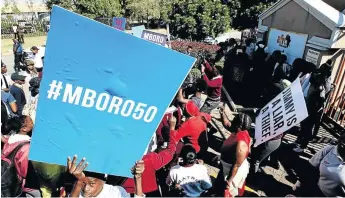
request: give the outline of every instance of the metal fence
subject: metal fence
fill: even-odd
[[[48,21],[36,19],[29,17],[30,18],[25,18],[18,20],[13,19],[9,18],[2,18],[1,21],[1,38],[4,39],[9,38],[13,38],[14,36],[13,26],[16,24],[21,27],[23,33],[25,37],[36,36],[42,36],[46,35],[49,30],[50,26],[49,22]]]
[[[333,66],[334,70],[332,75],[332,79],[334,79],[333,83],[335,87],[335,89],[332,93],[328,102],[326,110],[326,116],[330,119],[337,125],[343,128],[345,128],[345,49],[341,49],[335,53],[332,58],[333,62]]]

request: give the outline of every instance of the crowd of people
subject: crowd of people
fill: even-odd
[[[34,58],[25,60],[23,69],[8,76],[6,65],[2,62],[1,96],[2,102],[1,112],[2,172],[2,196],[51,197],[158,197],[163,196],[186,197],[212,196],[221,197],[244,196],[247,175],[261,172],[261,163],[269,157],[273,168],[279,164],[274,152],[280,147],[284,134],[280,135],[256,147],[253,147],[254,138],[255,114],[237,113],[230,120],[225,112],[225,104],[230,102],[224,96],[224,92],[228,93],[236,104],[260,109],[299,77],[302,86],[309,115],[301,124],[299,137],[294,152],[303,152],[311,140],[315,138],[325,102],[332,90],[330,76],[333,62],[329,61],[318,67],[302,59],[295,59],[292,65],[288,64],[286,55],[278,50],[268,55],[263,42],[248,42],[243,46],[238,44],[234,39],[230,39],[217,53],[216,58],[203,58],[200,65],[201,75],[199,79],[189,80],[187,87],[181,87],[170,106],[173,110],[168,112],[161,121],[155,134],[157,140],[156,149],[147,153],[132,166],[133,179],[87,171],[88,161],[82,156],[67,157],[66,166],[42,163],[28,160],[32,130],[35,123],[36,109],[39,93],[40,81],[43,70],[43,62],[37,47],[31,47]],[[338,139],[337,145],[330,145],[315,154],[310,161],[310,174],[317,175],[318,187],[318,196],[345,196],[345,134]],[[213,182],[203,161],[209,145],[209,133],[212,119],[211,112],[220,111],[222,124],[231,134],[221,145],[219,160],[219,174]],[[21,43],[14,39],[15,66],[20,58],[15,56],[21,51]],[[306,189],[311,181],[300,181],[296,189]],[[219,59],[224,59],[223,69],[213,66]],[[193,55],[193,47],[188,47],[186,54]],[[201,99],[203,94],[207,95],[206,100]]]

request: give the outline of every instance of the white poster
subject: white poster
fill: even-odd
[[[290,86],[283,91],[266,105],[265,107],[261,109],[260,114],[256,117],[255,136],[255,147],[283,133],[299,123],[309,116],[308,114],[299,78],[297,78]]]
[[[283,31],[276,29],[271,28],[269,33],[268,44],[268,51],[271,55],[273,51],[278,50],[279,50],[286,55],[288,59],[288,63],[291,65],[296,58],[302,58],[304,53],[304,51],[308,36],[307,34],[301,34],[290,32]]]
[[[306,57],[306,61],[313,63],[313,64],[317,65],[319,56],[320,54],[320,52],[314,50],[308,49],[308,51]]]

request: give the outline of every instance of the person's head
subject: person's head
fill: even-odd
[[[7,68],[5,64],[1,61],[1,74],[3,74],[7,73]]]
[[[320,73],[325,77],[327,77],[331,76],[332,72],[332,67],[330,63],[329,65],[326,61],[326,63],[322,64],[319,69]]]
[[[287,56],[285,54],[281,54],[279,61],[280,64],[282,64],[286,63],[287,59]]]
[[[247,47],[251,45],[249,44],[251,44],[253,40],[249,38],[249,40],[248,38],[245,42]]]
[[[247,131],[251,128],[252,120],[249,115],[242,113],[240,113],[236,115],[235,116],[231,123],[232,131],[230,132],[233,132],[238,133],[236,132],[247,130]]]
[[[217,69],[221,69],[222,68],[217,68],[214,66],[212,66],[212,73],[213,77],[217,77],[217,76],[221,75],[221,72]]]
[[[273,60],[278,62],[280,60],[281,52],[282,51],[276,50],[272,53],[272,56],[270,56],[274,59]]]
[[[30,49],[33,54],[37,54],[39,50],[39,48],[35,46],[32,46],[31,49]]]
[[[339,137],[337,146],[338,148],[338,153],[343,160],[345,161],[345,134],[343,134]]]
[[[82,193],[84,197],[95,197],[99,195],[103,189],[106,179],[106,175],[98,173],[88,172],[89,171],[84,171],[86,177],[86,181],[84,181],[84,186],[82,189]]]
[[[21,85],[25,83],[25,79],[26,77],[22,75],[21,75],[18,73],[13,73],[11,76],[12,81],[16,83]]]
[[[16,39],[12,39],[12,40],[14,44],[18,43],[18,40]]]
[[[186,105],[185,103],[184,114],[187,117],[191,117],[199,115],[200,112],[199,109],[191,99]]]
[[[285,77],[285,72],[283,71],[283,67],[279,66],[278,66],[275,71],[273,77],[273,82],[279,82],[279,81],[284,79]]]
[[[41,79],[37,77],[32,78],[29,82],[30,86],[29,90],[30,90],[32,96],[35,97],[39,92],[40,83]]]
[[[182,159],[183,160],[182,165],[192,165],[196,162],[197,156],[196,151],[193,147],[192,145],[188,144],[186,144],[182,149],[180,155],[180,156]]]
[[[29,73],[34,72],[36,71],[34,65],[35,65],[33,60],[27,60],[26,63],[26,69]]]
[[[200,93],[205,91],[207,86],[206,81],[205,83],[204,79],[200,78],[196,80],[196,92],[200,92]]]
[[[190,53],[192,52],[193,48],[190,46],[187,47],[187,52]]]
[[[21,116],[20,123],[21,121],[21,126],[19,132],[19,133],[23,134],[27,134],[31,132],[32,132],[33,126],[33,122],[31,118],[29,117],[31,116],[23,116],[22,118]]]

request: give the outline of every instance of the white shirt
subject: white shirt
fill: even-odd
[[[43,52],[40,51],[43,49],[39,49],[37,54],[34,55],[34,60],[36,69],[37,68],[41,68],[43,67],[43,63],[42,59],[43,55],[44,57]]]
[[[173,184],[178,184],[183,188],[185,192],[188,197],[196,197],[200,196],[201,193],[208,189],[212,187],[212,183],[211,182],[210,177],[208,174],[207,168],[203,165],[197,164],[192,165],[194,166],[189,167],[185,167],[178,165],[174,166],[170,171],[169,175],[166,182],[169,186]]]
[[[1,77],[1,89],[8,88],[13,84],[13,82],[10,77],[10,76],[6,74],[2,74]],[[8,87],[6,87],[5,79],[8,85]]]
[[[333,197],[341,195],[336,193],[343,192],[341,193],[345,194],[345,161],[339,155],[337,151],[337,146],[327,146],[315,154],[309,161],[314,167],[319,168],[320,172],[320,176],[318,184],[321,191],[328,197]]]
[[[102,191],[100,193],[96,198],[115,198],[126,197],[130,197],[130,194],[126,192],[124,188],[120,186],[114,186],[106,184],[104,184]],[[79,198],[84,198],[83,192],[81,192],[79,196]]]

